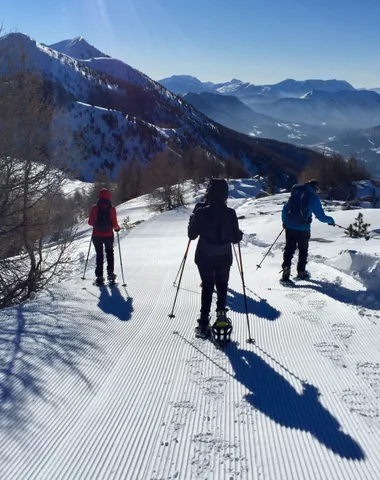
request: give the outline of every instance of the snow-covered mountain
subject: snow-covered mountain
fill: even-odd
[[[200,80],[193,76],[187,75],[173,75],[173,76],[159,80],[158,83],[159,83],[172,92],[178,95],[184,95],[189,92],[198,93],[205,91],[213,91],[214,89],[212,83],[201,82]]]
[[[312,280],[299,282],[291,289],[278,284],[285,235],[281,236],[260,270],[256,269],[281,229],[281,210],[288,194],[277,195],[258,200],[253,197],[260,187],[251,180],[231,181],[228,205],[235,208],[244,234],[241,249],[246,289],[244,298],[240,272],[235,261],[231,269],[227,301],[233,327],[231,344],[219,350],[211,342],[195,338],[194,331],[200,308],[200,276],[193,260],[195,241],[190,246],[172,319],[168,317],[177,290],[172,286],[187,243],[187,226],[192,207],[151,216],[145,196],[116,207],[120,224],[128,217],[130,222],[143,221],[138,227],[120,232],[120,255],[114,257],[120,285],[98,288],[92,284],[96,253],[91,249],[85,279],[81,281],[93,230],[83,221],[72,248],[71,274],[20,305],[0,311],[0,450],[1,479],[12,480],[296,480],[378,480],[380,439],[380,322],[379,209],[342,210],[339,201],[326,207],[338,224],[348,226],[360,212],[371,224],[372,241],[350,238],[340,229],[313,221],[308,266]],[[216,305],[214,296],[211,313],[214,322]],[[127,288],[121,285],[124,272]]]
[[[48,46],[54,50],[74,58],[79,59],[89,59],[97,57],[109,57],[109,56],[88,43],[83,37],[80,36],[73,39],[65,40],[59,42]]]
[[[199,94],[189,93],[184,96],[185,100],[213,120],[237,131],[256,137],[270,138],[299,145],[308,145],[320,142],[325,139],[333,133],[333,129],[328,129],[322,126],[320,127],[299,123],[285,122],[263,114],[255,112],[238,98],[232,95],[224,95],[208,92],[204,92]]]
[[[56,109],[54,120],[56,129],[60,134],[53,144],[54,152],[67,159],[68,168],[73,168],[82,180],[92,180],[96,171],[104,170],[114,177],[122,163],[134,159],[144,163],[150,160],[156,153],[169,146],[180,151],[193,147],[199,147],[221,158],[238,157],[253,173],[259,169],[264,172],[270,167],[280,174],[287,173],[294,175],[305,164],[313,153],[305,149],[298,150],[289,145],[280,146],[277,142],[264,139],[253,139],[216,124],[185,101],[142,73],[119,60],[105,57],[79,60],[41,44],[23,34],[15,33],[0,38],[1,51],[11,52],[12,61],[8,65],[8,76],[25,69],[48,80],[56,89],[65,91],[71,99]],[[75,44],[79,53],[80,41]]]

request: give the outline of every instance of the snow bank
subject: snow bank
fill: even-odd
[[[350,274],[364,285],[369,291],[378,292],[380,288],[380,259],[377,255],[373,255],[360,252],[356,250],[344,250],[330,261],[330,264],[334,266],[340,270]]]

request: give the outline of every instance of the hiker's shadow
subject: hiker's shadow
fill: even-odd
[[[111,287],[107,287],[105,286],[101,287],[98,305],[101,310],[106,313],[113,315],[122,321],[126,321],[130,320],[133,310],[133,299],[126,294],[122,294],[117,284]]]
[[[257,317],[264,318],[268,320],[273,321],[280,317],[280,312],[269,304],[265,299],[255,300],[247,295],[247,305],[248,313],[256,315]],[[244,295],[228,287],[227,305],[230,310],[240,313],[246,313],[246,311]]]
[[[312,385],[304,383],[302,392],[298,393],[295,388],[260,357],[252,351],[242,349],[235,343],[231,343],[224,351],[230,361],[235,373],[235,378],[251,392],[245,396],[246,400],[255,408],[281,426],[308,432],[322,444],[340,457],[353,460],[361,460],[365,459],[365,453],[355,440],[341,430],[341,426],[337,420],[320,402],[318,389]]]
[[[366,299],[370,297],[370,293],[365,291],[359,292],[355,290],[351,290],[337,283],[333,283],[322,280],[309,279],[308,282],[307,288],[311,289],[317,292],[328,296],[337,301],[347,304],[374,310],[379,310],[379,301],[371,302]],[[293,288],[305,288],[305,286],[295,284]]]

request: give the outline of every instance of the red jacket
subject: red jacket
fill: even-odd
[[[112,226],[109,231],[101,231],[97,230],[95,226],[97,221],[98,209],[101,208],[107,208],[110,204],[110,195],[108,189],[102,189],[100,193],[98,203],[92,206],[89,219],[88,224],[94,227],[93,230],[93,237],[109,237],[113,236],[113,230],[120,230],[120,228],[117,219],[116,211],[115,207],[111,206],[110,215]]]

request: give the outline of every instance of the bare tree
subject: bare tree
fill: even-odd
[[[119,170],[116,180],[117,187],[116,188],[116,197],[119,203],[121,203],[131,199],[137,197],[143,193],[143,177],[144,173],[141,164],[134,160],[130,162],[123,164]]]
[[[0,216],[3,220],[0,224],[0,308],[25,299],[33,292],[41,288],[68,265],[68,253],[76,218],[71,209],[73,205],[66,200],[62,192],[62,186],[66,179],[62,165],[54,155],[54,144],[57,133],[52,125],[55,104],[54,94],[48,84],[34,72],[22,47],[1,42],[0,61],[2,66],[0,80]]]
[[[299,177],[299,181],[304,182],[314,178],[318,179],[323,187],[337,187],[349,184],[351,182],[366,179],[370,176],[363,163],[360,163],[356,158],[351,157],[347,160],[337,153],[332,155],[316,156],[311,162],[307,164],[305,168],[301,173]]]
[[[150,198],[150,207],[156,211],[172,210],[177,207],[185,205],[183,193],[184,190],[183,183],[185,179],[185,171],[182,159],[179,155],[171,151],[164,151],[155,156],[146,168],[146,179],[147,189],[151,191]]]

